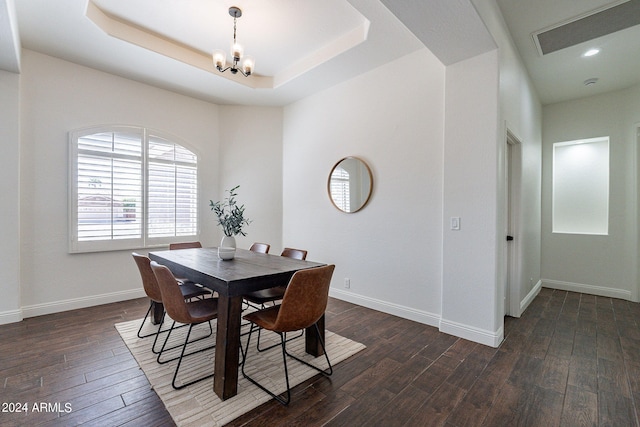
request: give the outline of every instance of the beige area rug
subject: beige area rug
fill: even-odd
[[[142,319],[116,324],[116,328],[175,422],[179,427],[222,426],[263,403],[269,401],[272,397],[246,380],[239,371],[238,395],[222,402],[213,391],[213,377],[179,390],[174,390],[171,384],[177,361],[161,364],[156,363],[156,355],[151,352],[154,336],[141,339],[136,336]],[[265,352],[257,353],[255,345],[257,334],[253,333],[247,364],[245,369],[249,375],[255,378],[277,394],[286,391],[281,349],[276,347]],[[210,349],[187,357],[183,360],[178,379],[178,384],[213,372],[215,349]],[[327,353],[335,370],[340,369],[338,363],[364,349],[364,345],[326,330]],[[288,364],[291,387],[319,374],[315,371],[290,358]],[[323,355],[317,358],[304,353],[304,338],[298,338],[287,343],[287,350],[316,366],[326,368],[326,361]],[[214,345],[216,325],[212,320],[213,334],[209,337],[189,345],[187,351]],[[188,326],[173,332],[168,347],[184,341]],[[261,339],[261,348],[279,341],[279,337],[271,332],[263,332]],[[194,327],[190,340],[208,335],[209,328],[207,323]],[[143,335],[156,331],[158,327],[146,321]],[[170,327],[171,321],[165,321],[163,329]],[[167,358],[179,355],[175,349]],[[242,336],[242,343],[244,349],[247,336]],[[166,332],[160,335],[164,341]],[[242,327],[244,332],[249,327]]]

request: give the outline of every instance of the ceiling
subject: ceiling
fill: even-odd
[[[284,105],[346,80],[424,47],[422,43],[378,1],[364,0],[122,0],[0,0],[0,5],[15,3],[20,42],[24,48],[220,104]],[[211,59],[211,50],[218,48],[229,51],[233,35],[233,19],[227,10],[235,4],[244,11],[237,23],[238,41],[244,45],[245,53],[256,58],[255,73],[247,78],[236,75],[234,81],[229,71],[222,75],[214,69]],[[246,85],[241,80],[262,82],[255,88]],[[2,63],[4,48],[0,53],[0,67],[9,68]],[[0,33],[0,41],[11,35]],[[0,31],[8,32],[7,26],[1,26]]]
[[[541,101],[544,105],[626,88],[640,82],[640,24],[541,56],[535,42],[534,34],[542,30],[547,30],[590,15],[601,10],[627,3],[635,7],[632,13],[640,15],[640,0],[537,0],[533,1],[513,0],[497,0],[508,27],[532,80]],[[600,53],[591,57],[582,57],[583,53],[592,48],[600,48]],[[597,34],[598,26],[591,22],[587,30]],[[585,80],[597,78],[597,83],[590,85],[584,85]],[[607,21],[614,21],[616,16],[609,16],[600,24],[607,26]]]
[[[285,105],[399,58],[426,46],[446,65],[494,49],[494,44],[469,0],[188,0],[0,0],[0,69],[19,72],[20,50],[17,46],[219,104]],[[519,51],[544,104],[622,88],[638,83],[640,64],[640,25],[542,56],[534,42],[533,33],[620,2],[609,0],[497,0]],[[228,12],[229,6],[239,6],[244,13],[237,21],[238,40],[256,61],[254,74],[248,78],[216,71],[211,61],[211,51],[216,48],[229,50],[233,34],[233,19]],[[580,54],[591,45],[601,47],[601,54],[581,59]],[[594,77],[599,79],[595,85],[585,86],[582,81]]]

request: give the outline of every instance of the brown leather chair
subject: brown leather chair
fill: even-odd
[[[262,306],[267,303],[282,300],[286,286],[277,286],[279,287],[270,288],[262,290],[251,292],[242,296],[249,302]],[[308,252],[305,250],[289,248],[286,248],[282,251],[281,256],[301,260],[305,260]]]
[[[184,249],[195,248],[202,248],[202,244],[198,241],[194,241],[196,242],[190,242],[170,243],[169,245],[169,249],[172,250]]]
[[[144,323],[149,316],[155,303],[163,303],[161,293],[155,276],[150,266],[151,260],[146,256],[134,252],[132,255],[138,267],[142,280],[144,290],[150,300],[150,306],[141,324],[137,334],[138,338],[145,338],[155,334],[154,342],[152,346],[152,351],[157,354],[155,346],[164,321],[164,311],[162,316],[162,320],[159,324],[156,332],[142,336],[141,333]],[[202,297],[213,294],[208,289],[194,285],[196,284],[189,283],[181,283],[178,287],[184,300],[189,300],[193,298]]]
[[[291,396],[287,365],[287,355],[327,376],[331,375],[333,371],[317,323],[323,315],[326,309],[330,284],[335,265],[324,266],[297,271],[292,277],[287,287],[281,304],[247,314],[242,317],[252,323],[241,367],[242,374],[245,378],[265,391],[285,406],[290,402]],[[247,374],[245,368],[252,333],[256,328],[260,328],[273,331],[280,335],[280,343],[282,350],[286,382],[287,386],[286,399],[276,395]],[[285,333],[298,330],[302,330],[314,326],[324,353],[328,365],[328,369],[321,369],[306,362],[287,352],[286,345]]]
[[[264,308],[266,304],[270,302],[274,303],[282,299],[286,290],[286,286],[276,286],[276,287],[250,292],[243,295],[244,299],[255,307]],[[285,257],[302,260],[305,260],[307,255],[307,251],[293,248],[285,248],[280,255]],[[259,332],[257,342],[257,347],[258,351],[264,351],[273,347],[272,345],[263,349],[260,348],[260,330]],[[301,334],[290,338],[289,341],[303,335]]]
[[[213,348],[215,346],[210,346],[185,354],[186,346],[197,340],[189,342],[189,338],[194,326],[208,321],[211,329],[210,321],[217,318],[218,314],[218,298],[212,298],[202,299],[188,302],[183,298],[178,286],[176,286],[176,280],[174,276],[168,268],[155,262],[151,262],[151,268],[155,276],[162,295],[162,300],[168,314],[173,320],[172,326],[166,337],[162,348],[157,358],[158,363],[162,364],[177,359],[161,360],[162,352],[166,350],[165,347],[172,333],[175,329],[176,322],[189,325],[189,328],[185,338],[184,344],[180,346],[181,351],[172,381],[172,385],[174,389],[181,389],[187,386],[209,378],[213,377],[213,373],[189,381],[180,385],[176,384],[178,373],[183,360],[183,357]]]
[[[253,252],[260,253],[268,254],[270,249],[270,245],[264,243],[254,242],[249,249],[249,250]],[[244,303],[248,305],[248,303],[245,299]]]
[[[187,242],[169,243],[169,250],[189,249],[194,248],[202,248],[202,244],[199,241]],[[181,283],[188,283],[196,285],[194,286],[202,287],[202,285],[195,283],[185,278],[177,278],[177,281]]]
[[[295,259],[304,260],[305,260],[307,256],[307,252],[308,251],[299,249],[291,248],[284,248],[281,254],[281,256],[282,256]]]
[[[270,245],[269,244],[254,242],[256,243],[253,243],[249,250],[254,252],[268,254],[270,249]]]

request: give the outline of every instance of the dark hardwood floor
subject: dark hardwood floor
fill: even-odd
[[[296,387],[291,405],[286,408],[272,401],[236,419],[231,426],[361,426],[638,426],[638,409],[640,405],[640,304],[608,298],[544,289],[520,319],[506,318],[506,339],[498,350],[443,334],[434,328],[332,299],[327,314],[327,328],[368,345],[366,350],[337,366],[331,378],[315,377]],[[116,331],[112,324],[144,316],[148,301],[142,299],[27,319],[19,323],[0,326],[0,426],[66,426],[82,424],[93,426],[170,426],[174,423]],[[17,413],[15,405],[27,403],[29,413]]]

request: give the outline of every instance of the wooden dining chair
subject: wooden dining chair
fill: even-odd
[[[159,352],[155,348],[164,320],[165,312],[164,310],[157,330],[151,334],[142,335],[141,332],[145,322],[149,316],[153,308],[155,303],[163,304],[162,295],[156,278],[150,266],[151,260],[146,256],[134,252],[132,255],[135,261],[141,276],[144,290],[150,301],[150,306],[143,320],[137,333],[138,338],[144,338],[155,335],[154,342],[152,346],[152,351],[156,354]],[[194,298],[200,298],[212,295],[211,291],[205,288],[197,286],[192,283],[180,283],[176,281],[174,284],[179,290],[182,296],[183,300],[190,300]]]
[[[269,394],[283,405],[288,405],[291,399],[291,394],[288,375],[287,356],[292,358],[316,370],[326,376],[330,376],[333,372],[324,341],[318,328],[317,323],[325,313],[331,279],[336,265],[330,265],[297,271],[292,277],[287,287],[281,305],[271,306],[248,314],[242,317],[252,323],[242,360],[241,369],[243,376]],[[275,394],[246,373],[245,368],[250,346],[251,335],[256,328],[266,329],[278,333],[280,337],[287,390],[284,398]],[[293,355],[287,351],[285,333],[293,331],[304,330],[313,326],[320,342],[328,366],[325,370],[315,366]]]
[[[251,292],[243,295],[244,299],[255,307],[260,308],[265,308],[266,303],[274,303],[282,299],[286,290],[286,286],[277,286],[275,287]],[[306,250],[291,248],[284,248],[281,254],[281,256],[294,259],[305,260],[308,252]],[[274,347],[274,345],[261,349],[260,344],[261,331],[259,331],[256,345],[259,352],[260,351],[264,351]],[[289,340],[296,339],[303,334],[298,335],[290,338]]]
[[[256,242],[254,243],[253,243],[249,250],[254,252],[268,254],[270,249],[270,245],[268,244]]]
[[[211,326],[210,321],[218,317],[218,298],[210,298],[186,302],[176,285],[176,279],[168,268],[152,261],[151,268],[155,276],[162,295],[162,300],[168,315],[174,320],[168,332],[160,352],[157,357],[157,362],[161,364],[177,359],[161,360],[162,355],[177,322],[184,324],[189,326],[184,342],[181,346],[181,350],[177,365],[172,380],[173,389],[180,389],[212,377],[213,373],[189,381],[178,385],[176,380],[184,357],[213,348],[215,345],[202,348],[186,354],[187,345],[196,341],[189,341],[193,326],[206,322]]]

